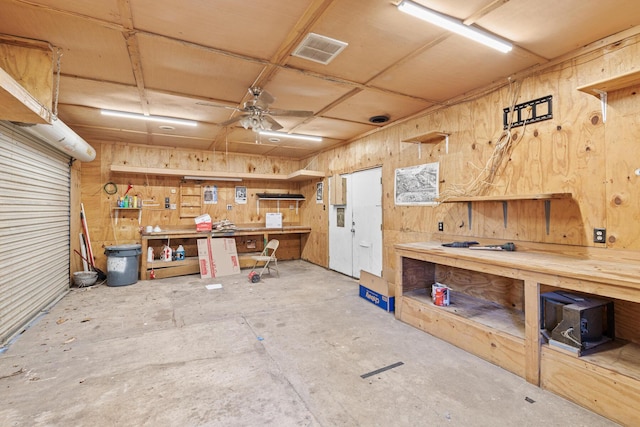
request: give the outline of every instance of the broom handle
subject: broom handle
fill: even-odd
[[[86,240],[87,251],[88,255],[88,261],[91,266],[95,268],[95,262],[94,258],[90,239],[89,235],[88,226],[86,221],[86,217],[84,207],[82,202],[81,204],[81,219],[82,225]]]

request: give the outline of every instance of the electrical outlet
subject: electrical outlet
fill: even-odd
[[[606,241],[606,229],[604,228],[594,228],[594,232],[593,239],[594,243],[605,243]]]
[[[442,222],[438,222],[438,231],[444,231],[444,223]]]
[[[165,197],[165,209],[169,209],[170,207],[170,199],[169,197]]]
[[[231,204],[227,204],[227,209],[228,211],[232,210],[232,206]]]

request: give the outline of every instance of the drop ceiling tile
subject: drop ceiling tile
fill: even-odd
[[[391,121],[395,121],[414,114],[424,110],[433,104],[422,100],[372,89],[365,89],[344,101],[333,108],[325,112],[324,116],[363,123],[369,123],[369,117],[380,115],[388,115]]]
[[[453,35],[437,45],[406,61],[387,73],[375,79],[372,84],[385,89],[415,96],[437,102],[441,102],[508,77],[512,74],[535,64],[536,60],[535,56],[517,52],[513,54],[503,54],[475,42],[471,43],[459,36]]]
[[[213,2],[204,2],[200,0],[181,0],[178,5],[174,0],[130,0],[135,27],[148,32],[165,35],[172,38],[185,40],[205,46],[223,49],[232,53],[263,59],[270,59],[286,39],[288,33],[311,3],[311,0],[281,1],[247,0],[217,0]]]

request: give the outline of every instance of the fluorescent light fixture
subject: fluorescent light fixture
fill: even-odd
[[[117,111],[111,110],[104,110],[100,110],[102,115],[109,116],[125,118],[148,121],[180,125],[196,127],[197,123],[196,121],[160,116],[148,115],[126,112]]]
[[[292,138],[316,142],[322,142],[322,137],[298,134],[293,133],[291,134],[283,132],[268,131],[262,130],[258,133],[263,136],[271,136],[281,138]]]
[[[408,0],[403,0],[397,6],[399,10],[413,16],[470,39],[483,44],[504,53],[511,51],[513,47],[511,43],[501,39],[479,29],[466,25],[461,21],[440,13]]]
[[[184,176],[185,181],[186,180],[190,180],[211,181],[224,181],[239,182],[243,180],[241,178],[225,177],[201,176]]]

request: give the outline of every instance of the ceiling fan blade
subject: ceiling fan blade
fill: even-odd
[[[270,130],[275,131],[279,130],[283,128],[283,126],[279,124],[276,120],[269,116],[264,115],[263,118],[265,120],[271,125]]]
[[[242,111],[242,110],[236,107],[227,106],[227,105],[211,103],[207,102],[196,102],[197,105],[220,108],[230,109],[236,111]]]
[[[261,90],[255,99],[255,106],[263,110],[266,110],[270,104],[272,104],[275,100],[275,98],[268,92],[264,90]]]
[[[239,115],[234,117],[219,124],[221,126],[227,126],[241,120],[243,118],[247,116],[245,115]]]
[[[287,110],[275,109],[271,109],[264,112],[267,114],[276,116],[280,116],[303,117],[308,117],[313,116],[314,113],[312,111],[298,110]]]

